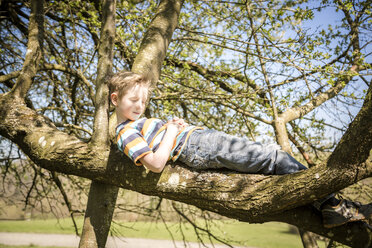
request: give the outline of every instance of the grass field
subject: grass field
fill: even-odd
[[[43,247],[33,245],[27,246],[14,246],[4,245],[0,244],[0,248],[64,248],[64,247],[46,246],[48,247],[43,246]],[[65,247],[68,248],[70,247]]]
[[[227,239],[233,245],[274,248],[292,248],[302,247],[302,243],[299,235],[290,232],[290,227],[286,224],[273,222],[262,224],[250,224],[229,220],[227,221],[215,221],[211,229],[214,235]],[[152,239],[171,239],[180,240],[184,239],[191,242],[198,242],[194,229],[190,224],[182,223],[167,223],[167,227],[163,222],[120,222],[112,225],[111,235],[119,236]],[[71,234],[75,233],[71,219],[57,219],[21,221],[0,221],[0,232],[19,232]],[[78,227],[82,227],[83,220],[81,217],[77,222]],[[204,235],[204,239],[208,244],[208,238]],[[172,232],[172,237],[169,233],[168,228]],[[8,247],[0,245],[0,247]],[[200,224],[204,223],[200,221]]]

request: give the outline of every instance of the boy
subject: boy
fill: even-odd
[[[175,118],[167,122],[154,118],[149,119],[140,117],[144,112],[151,90],[151,82],[141,75],[130,72],[119,72],[112,77],[109,83],[111,101],[115,107],[118,123],[116,133],[118,148],[123,152],[137,165],[142,165],[153,172],[160,173],[169,159],[178,160],[195,169],[226,168],[237,171],[247,173],[273,174],[278,175],[294,173],[307,168],[285,152],[279,150],[277,145],[262,146],[262,144],[233,136],[214,130],[210,130],[188,125],[183,119]],[[363,205],[345,200],[338,200],[331,195],[314,203],[315,207],[322,212],[324,227],[329,228],[339,226],[348,222],[368,219],[372,212],[372,204]]]

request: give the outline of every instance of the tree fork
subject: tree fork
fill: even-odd
[[[163,1],[159,4],[158,11],[147,32],[141,45],[140,51],[134,62],[133,71],[151,76],[152,81],[155,82],[159,79],[161,65],[166,53],[171,37],[178,22],[178,18],[183,1]],[[91,146],[107,147],[109,142],[108,91],[105,79],[111,74],[112,68],[112,53],[115,36],[115,0],[107,0],[103,2],[103,18],[99,54],[96,101],[95,100],[96,109],[94,127],[94,133],[92,137]],[[92,181],[89,196],[85,218],[83,232],[79,246],[86,248],[104,247],[106,243],[109,231],[119,187]]]
[[[95,112],[93,127],[94,131],[89,145],[91,150],[109,149],[110,140],[109,139],[109,90],[106,82],[108,77],[112,74],[113,60],[113,49],[115,37],[115,24],[116,0],[102,0],[102,23],[100,37],[99,56],[96,81]],[[91,183],[81,239],[78,247],[85,248],[105,247],[110,228],[118,192],[119,187],[95,181],[92,181]]]

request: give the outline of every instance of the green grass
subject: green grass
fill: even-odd
[[[68,218],[64,219],[58,219],[60,220],[54,219],[40,219],[25,221],[0,221],[0,232],[14,232],[37,233],[45,233],[70,234],[74,234],[74,228],[71,219]],[[77,225],[81,228],[83,224],[83,218],[79,218],[77,221]]]
[[[235,221],[215,221],[215,226],[212,227],[212,232],[214,235],[228,239],[230,244],[239,245],[259,247],[282,248],[301,247],[301,240],[299,236],[288,232],[289,228],[287,224],[277,223],[253,224],[242,223]],[[154,239],[172,239],[169,233],[166,229],[164,223],[153,223],[137,222],[135,223],[124,223],[125,227],[118,227],[114,226],[113,230],[125,235],[127,237],[132,237]],[[167,223],[168,227],[172,232],[173,238],[176,240],[182,240],[184,235],[186,240],[192,242],[196,242],[198,241],[193,227],[188,224],[182,224],[182,230],[179,223]],[[204,235],[206,242],[209,239]]]
[[[230,244],[246,246],[274,248],[289,248],[302,247],[302,243],[299,235],[288,232],[290,227],[286,224],[273,222],[262,224],[249,224],[231,220],[226,221],[214,221],[215,225],[211,228],[214,235],[228,239]],[[74,234],[74,228],[71,220],[67,218],[58,220],[54,219],[23,221],[0,221],[0,232],[6,232],[48,233]],[[112,225],[112,233],[116,236],[120,236],[153,239],[173,239],[162,222],[120,222],[122,223]],[[182,240],[184,235],[186,241],[194,242],[198,241],[193,228],[190,224],[167,223],[168,228],[170,229],[175,240]],[[83,218],[78,218],[77,223],[78,227],[82,228]],[[209,238],[204,238],[206,243]],[[197,224],[205,223],[201,221]],[[35,246],[25,246],[28,247],[37,247]]]
[[[31,245],[27,246],[12,246],[0,244],[0,248],[41,248],[40,246]],[[57,246],[59,247],[51,246],[46,246],[48,247],[43,246],[42,248],[62,248],[64,247]],[[65,247],[68,248],[70,247]]]

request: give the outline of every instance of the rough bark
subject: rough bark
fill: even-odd
[[[119,188],[117,186],[111,185],[104,183],[100,183],[96,181],[92,181],[90,188],[88,199],[87,207],[85,215],[82,235],[80,240],[79,247],[86,248],[105,247],[111,223]]]
[[[318,248],[318,246],[313,234],[311,232],[305,231],[300,228],[299,229],[299,230],[301,238],[303,245],[303,247],[310,248]]]
[[[160,73],[160,68],[165,56],[168,45],[175,28],[177,25],[182,1],[162,1],[159,5],[156,16],[151,23],[141,45],[139,55],[136,57],[132,71],[145,74],[150,75],[154,83],[158,80]],[[115,1],[103,1],[103,19],[99,52],[98,73],[96,81],[97,88],[95,105],[96,109],[95,115],[94,130],[90,146],[101,147],[107,147],[109,140],[108,135],[109,131],[108,104],[108,90],[104,80],[110,75],[112,68],[112,50],[115,37]],[[83,233],[81,239],[79,247],[104,247],[106,242],[115,205],[118,190],[117,186],[92,181],[84,223]]]
[[[108,149],[110,141],[109,138],[109,104],[108,100],[109,92],[108,87],[106,83],[107,79],[112,73],[113,61],[113,49],[115,37],[115,24],[116,0],[104,0],[102,3],[102,24],[100,36],[100,44],[98,54],[99,55],[96,81],[95,110],[95,115],[93,127],[94,131],[89,145],[92,150],[99,148],[104,149]],[[92,181],[91,183],[81,239],[78,247],[87,248],[105,247],[111,223],[119,188],[114,185]]]
[[[160,70],[169,44],[173,33],[178,24],[178,19],[183,2],[183,0],[164,0],[160,2],[158,9],[152,22],[144,36],[140,48],[133,65],[132,71],[147,75],[152,79],[155,84],[160,75]]]
[[[346,133],[326,165],[319,165],[302,172],[290,175],[278,176],[248,175],[225,171],[193,171],[178,163],[173,166],[167,166],[161,174],[150,173],[146,175],[144,168],[135,166],[113,146],[110,150],[91,150],[87,144],[58,130],[51,121],[26,107],[22,101],[9,95],[0,95],[0,119],[4,120],[0,126],[0,134],[16,143],[36,164],[49,170],[83,177],[150,195],[154,195],[191,204],[203,209],[213,211],[228,217],[248,222],[282,221],[299,226],[306,230],[311,231],[348,245],[352,245],[369,239],[369,232],[358,223],[347,225],[329,230],[322,227],[320,216],[308,207],[301,207],[328,194],[344,188],[362,179],[372,175],[372,158],[370,154],[372,143],[372,128],[369,124],[372,120],[371,88],[366,98],[364,105]]]
[[[12,94],[17,97],[25,98],[27,93],[31,86],[33,81],[33,77],[35,77],[41,56],[42,50],[43,32],[43,28],[44,16],[43,11],[44,1],[33,0],[31,3],[31,12],[29,20],[28,33],[28,38],[27,49],[24,63],[20,74],[17,80],[15,85],[12,89]]]
[[[109,104],[108,100],[109,96],[109,90],[106,82],[108,78],[112,74],[113,60],[113,51],[115,36],[115,24],[116,0],[102,0],[102,23],[100,35],[100,43],[98,51],[98,62],[96,84],[95,107],[95,116],[93,128],[94,131],[92,136],[91,143],[101,146],[109,144],[108,125],[109,121]]]

